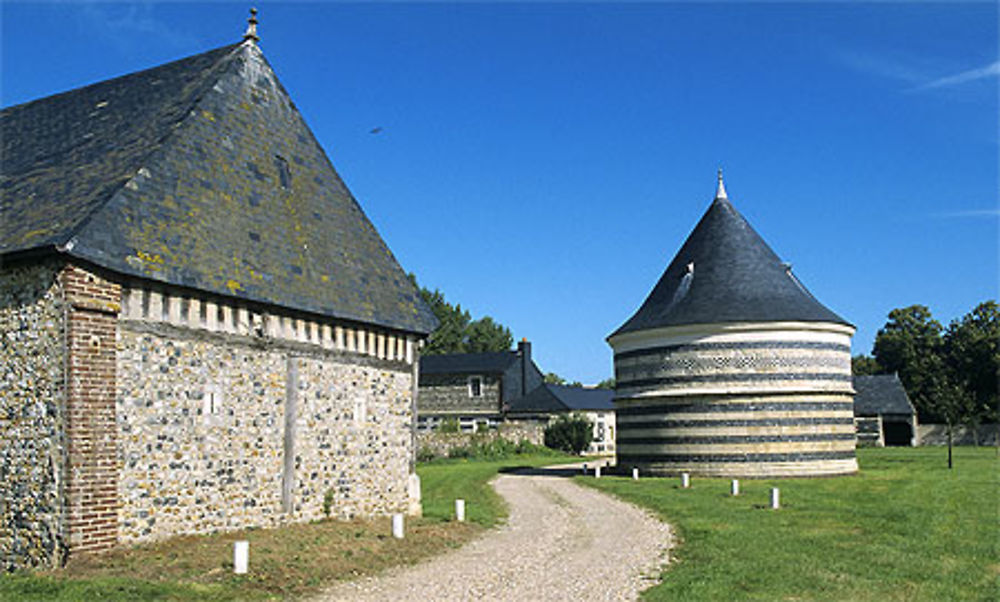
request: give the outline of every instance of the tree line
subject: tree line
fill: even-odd
[[[970,312],[945,327],[933,317],[929,307],[917,305],[892,310],[884,327],[878,331],[871,355],[857,355],[852,358],[853,374],[897,374],[915,407],[920,421],[925,423],[968,424],[975,428],[980,424],[1000,422],[1000,401],[998,397],[998,381],[1000,377],[1000,309],[996,301],[990,300],[979,304]]]
[[[506,326],[498,323],[488,316],[473,320],[469,311],[462,308],[460,304],[452,304],[446,300],[444,295],[438,288],[432,291],[418,284],[413,273],[408,275],[424,302],[429,306],[439,322],[437,329],[431,333],[422,353],[431,355],[437,354],[490,352],[510,351],[513,347],[513,338],[511,332]]]
[[[414,274],[410,273],[408,277],[418,290],[422,299],[429,306],[439,322],[438,328],[430,334],[426,345],[422,352],[427,355],[459,353],[494,352],[510,351],[513,346],[513,337],[509,328],[497,322],[489,315],[473,320],[469,311],[462,308],[460,304],[453,304],[447,301],[443,292],[438,289],[431,290],[419,285]],[[569,382],[554,372],[549,372],[544,375],[545,383],[575,386],[583,386],[579,381]],[[613,389],[615,385],[614,377],[599,382],[597,388]]]

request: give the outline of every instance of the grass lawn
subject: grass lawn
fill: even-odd
[[[944,448],[898,448],[858,450],[861,471],[855,476],[815,479],[741,480],[741,496],[729,496],[730,479],[692,479],[690,490],[679,489],[679,479],[577,478],[578,481],[649,508],[673,525],[680,540],[662,583],[644,593],[646,600],[716,600],[739,599],[784,600],[1000,600],[1000,465],[995,448],[955,448],[955,469],[948,471]],[[776,511],[768,508],[770,487],[780,487],[782,508]]]
[[[564,460],[564,455],[526,455],[491,461],[443,460],[419,466],[424,500],[424,518],[407,520],[404,540],[392,539],[389,519],[344,522],[331,520],[274,529],[258,529],[232,533],[184,537],[98,556],[74,558],[63,570],[0,576],[0,600],[232,600],[288,598],[313,593],[334,582],[377,573],[393,566],[412,564],[424,558],[461,545],[507,514],[501,499],[486,484],[501,468],[515,466],[538,466]],[[232,574],[232,542],[242,538],[250,541],[250,573],[244,577]],[[453,520],[454,498],[466,498],[468,523],[458,523]]]

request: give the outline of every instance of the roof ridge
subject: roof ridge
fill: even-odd
[[[75,94],[88,89],[112,83],[116,83],[123,79],[144,75],[150,72],[175,65],[191,59],[227,49],[235,49],[243,44],[243,42],[237,42],[205,51],[192,54],[178,59],[139,70],[126,73],[109,78],[95,81],[58,92],[0,108],[0,114],[16,109],[21,109],[37,103],[50,101],[71,94]]]
[[[207,93],[212,87],[207,85],[206,81],[214,83],[219,80],[219,69],[222,64],[229,61],[242,52],[247,42],[241,42],[193,55],[156,67],[122,76],[121,78],[136,74],[147,72],[228,48],[230,51],[216,61],[208,72],[211,76],[207,75],[198,81],[200,88],[189,105],[183,112],[180,118],[172,122],[166,134],[161,137],[138,162],[134,173],[126,180],[108,192],[105,198],[89,211],[85,217],[69,231],[65,242],[61,245],[57,245],[57,250],[68,252],[72,250],[72,243],[92,222],[95,216],[106,209],[108,205],[120,192],[137,178],[142,170],[147,167],[150,158],[163,151],[183,124],[193,116],[197,107],[202,103]],[[103,82],[96,82],[95,86]]]

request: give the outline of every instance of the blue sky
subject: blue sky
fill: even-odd
[[[261,47],[334,163],[405,269],[477,315],[490,315],[532,342],[541,369],[591,384],[612,374],[612,355],[604,339],[636,310],[713,198],[716,167],[724,167],[730,199],[821,302],[858,326],[853,352],[870,352],[875,334],[892,308],[923,303],[945,324],[998,294],[998,74],[997,3],[904,3],[407,4],[265,3],[259,4]],[[4,107],[151,66],[240,40],[249,4],[215,3],[2,3],[0,98]]]

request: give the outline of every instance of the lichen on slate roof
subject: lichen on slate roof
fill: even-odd
[[[850,324],[816,300],[737,210],[723,194],[714,201],[691,233],[639,310],[611,336],[649,329],[693,324],[792,321]]]
[[[0,192],[0,257],[49,250],[84,259],[119,273],[333,317],[424,334],[436,327],[436,320],[324,153],[255,43],[248,41],[79,89],[4,109],[0,114],[2,145]]]

